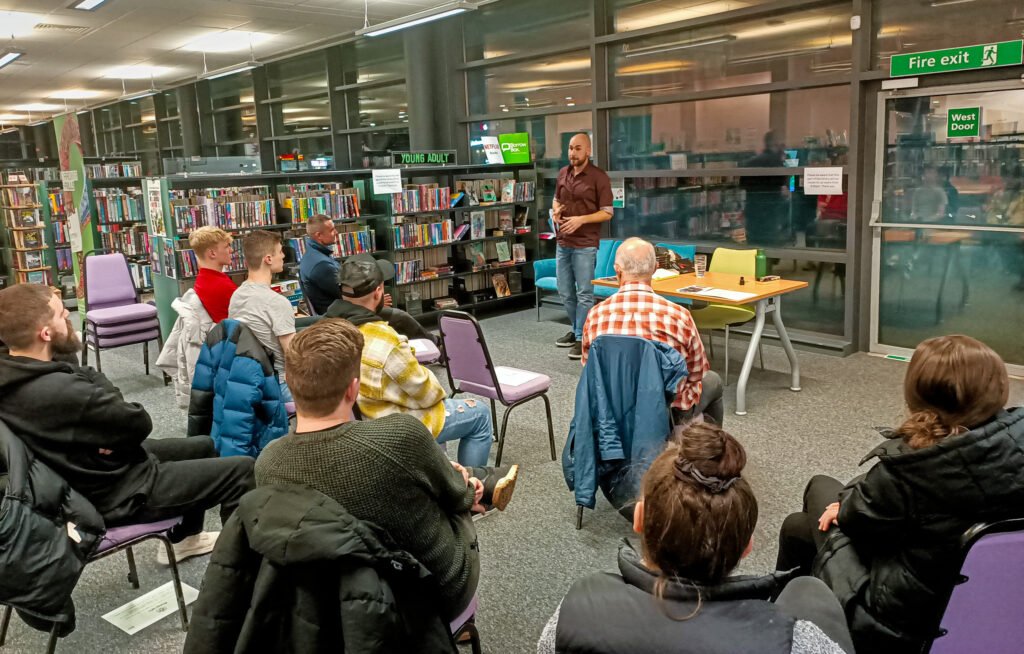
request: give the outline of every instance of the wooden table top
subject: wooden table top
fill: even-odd
[[[761,300],[799,290],[809,286],[808,282],[782,279],[770,282],[757,282],[753,276],[744,277],[745,284],[741,285],[739,281],[741,276],[724,273],[707,272],[703,278],[698,278],[694,272],[652,282],[654,291],[660,295],[690,299],[732,306],[741,306],[754,303]],[[690,286],[711,287],[717,289],[752,294],[751,297],[740,300],[732,300],[694,293],[678,291],[679,289]],[[593,280],[594,285],[617,287],[618,283],[615,278],[602,278]]]

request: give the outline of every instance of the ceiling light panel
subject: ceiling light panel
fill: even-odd
[[[96,97],[103,94],[99,91],[95,91],[80,89],[69,89],[55,92],[46,97],[60,99],[87,99]]]
[[[89,11],[93,10],[97,7],[105,2],[105,0],[80,0],[82,1],[76,2],[71,5],[73,9]]]
[[[227,30],[206,35],[190,41],[180,48],[185,51],[215,53],[222,53],[246,51],[250,49],[273,38],[272,34],[235,30]]]
[[[20,114],[0,114],[0,121],[18,121],[27,119],[27,116]]]
[[[10,11],[0,11],[0,33],[5,38],[24,36],[31,33],[36,24],[40,22],[40,17],[36,15],[26,13]]]
[[[109,69],[103,73],[104,77],[112,79],[148,79],[152,77],[160,77],[165,75],[173,69],[167,67],[143,65],[127,65],[116,67]]]
[[[23,104],[10,107],[17,111],[39,111],[43,112],[48,111],[55,111],[59,109],[63,109],[63,105],[59,105],[42,103],[32,103],[28,104]]]

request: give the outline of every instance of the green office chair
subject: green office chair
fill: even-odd
[[[710,332],[717,329],[723,329],[725,333],[725,367],[722,385],[727,386],[729,382],[729,333],[730,327],[744,324],[755,318],[755,310],[750,306],[734,306],[712,303],[703,308],[690,310],[697,329],[704,329]],[[713,252],[708,272],[742,275],[753,280],[756,275],[756,249],[738,250],[717,247]],[[759,341],[758,349],[761,370],[764,370],[763,352]],[[712,341],[709,333],[709,343],[712,355],[714,355]]]

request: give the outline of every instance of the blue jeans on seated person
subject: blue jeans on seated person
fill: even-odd
[[[556,248],[556,269],[558,293],[564,306],[577,341],[582,341],[582,332],[588,314],[594,303],[594,295],[592,281],[594,277],[598,247],[572,248],[559,245]]]
[[[446,416],[442,430],[436,439],[439,444],[455,440],[459,441],[457,461],[460,465],[471,467],[486,466],[493,439],[493,431],[489,407],[485,402],[477,400],[467,400],[445,399],[444,404]]]

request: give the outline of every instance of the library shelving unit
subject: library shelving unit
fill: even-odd
[[[425,201],[426,195],[454,198],[460,189],[465,193],[456,206],[438,204],[405,206],[390,195],[373,194],[370,169],[343,171],[311,171],[233,175],[172,176],[145,180],[144,201],[153,265],[153,285],[163,331],[169,332],[176,316],[170,303],[194,284],[197,267],[187,239],[190,229],[209,223],[235,235],[238,255],[228,274],[239,283],[246,275],[238,237],[254,229],[281,230],[286,254],[286,268],[274,284],[296,304],[301,293],[298,288],[298,265],[305,251],[305,225],[311,215],[323,212],[333,218],[339,233],[334,249],[336,260],[363,252],[395,262],[397,277],[389,290],[396,305],[424,319],[437,314],[436,300],[450,299],[442,305],[471,310],[518,298],[532,297],[532,269],[528,264],[536,247],[536,220],[533,196],[536,172],[533,165],[480,165],[401,169],[406,199]],[[484,190],[495,193],[494,200],[470,207],[468,190],[482,201]],[[233,202],[241,203],[230,215],[244,218],[229,223],[227,210],[216,206]],[[510,202],[500,202],[503,189],[513,194]],[[493,275],[505,274],[495,290]]]
[[[54,286],[63,287],[62,279],[68,275],[73,279],[74,274],[70,235],[64,205],[62,189],[60,181],[40,181],[38,185],[43,221],[46,231],[46,237],[49,247],[47,262],[51,267],[51,274]],[[74,285],[73,280],[68,288],[73,289]]]
[[[0,208],[3,214],[2,272],[3,284],[31,283],[52,284],[52,268],[49,262],[50,250],[47,244],[46,233],[47,227],[44,220],[38,185],[29,182],[24,174],[12,173],[6,176],[0,189]]]
[[[86,180],[86,190],[89,195],[93,219],[91,223],[94,233],[93,243],[96,248],[110,249],[125,254],[133,280],[139,291],[144,293],[152,291],[151,254],[142,188],[142,178],[133,176],[112,175],[104,177],[92,177]]]

